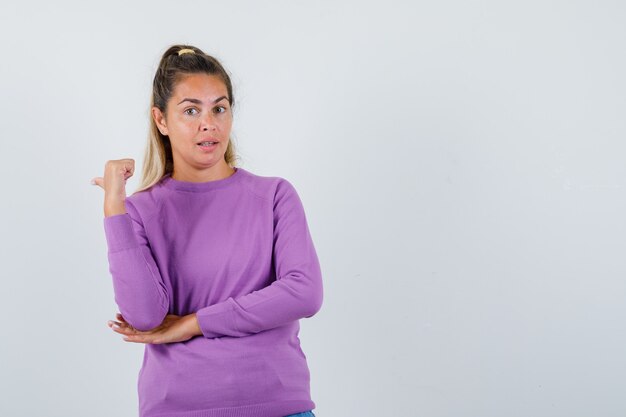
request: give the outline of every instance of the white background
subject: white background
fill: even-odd
[[[0,359],[0,416],[136,416],[136,382],[144,345],[125,342],[105,325],[117,313],[107,261],[103,224],[103,190],[88,181],[102,174],[106,160],[133,157],[141,166],[147,133],[150,86],[160,56],[170,44],[190,43],[219,58],[233,77],[236,103],[233,133],[242,159],[239,165],[259,175],[281,176],[293,182],[303,201],[324,274],[324,305],[315,317],[301,321],[301,341],[311,369],[311,390],[317,417],[427,416],[432,417],[625,416],[626,335],[625,179],[626,125],[626,7],[622,1],[252,1],[58,2],[3,2],[0,8],[0,149],[2,297]],[[138,187],[138,175],[128,181],[130,191]]]

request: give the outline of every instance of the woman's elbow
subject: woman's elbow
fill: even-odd
[[[312,291],[310,291],[309,296],[306,303],[305,317],[309,318],[313,316],[321,309],[323,302],[323,289],[322,282],[320,277],[316,286],[314,286]]]
[[[163,322],[167,314],[167,310],[163,310],[149,313],[143,312],[126,312],[126,315],[122,310],[121,312],[123,317],[125,321],[135,329],[139,331],[149,331],[154,329],[160,326]]]

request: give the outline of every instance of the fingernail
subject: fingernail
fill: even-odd
[[[96,183],[96,181],[92,179],[90,182],[91,184],[95,185]]]

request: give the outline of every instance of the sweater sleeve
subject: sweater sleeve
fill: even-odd
[[[109,270],[112,276],[115,301],[121,314],[128,323],[138,330],[145,331],[155,328],[162,323],[169,310],[169,296],[153,256],[146,234],[145,229],[138,213],[130,201],[126,199],[125,204],[127,213],[109,216],[104,218],[104,227],[108,250]]]
[[[274,213],[273,260],[277,278],[268,286],[239,297],[230,297],[224,301],[197,310],[196,316],[204,337],[211,338],[225,336],[242,337],[280,326],[299,319],[311,317],[320,310],[323,299],[323,289],[320,265],[307,223],[304,208],[294,187],[283,178],[276,190],[273,206]]]

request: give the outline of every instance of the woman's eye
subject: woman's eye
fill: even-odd
[[[216,112],[221,113],[222,113],[226,112],[226,108],[222,106],[219,106],[215,108],[216,110]],[[222,111],[217,111],[218,109],[222,109]]]
[[[193,113],[188,113],[191,111],[198,111],[194,108],[190,108],[185,110],[185,114],[191,115]]]

